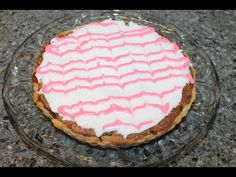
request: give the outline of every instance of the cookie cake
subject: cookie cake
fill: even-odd
[[[60,34],[43,47],[40,54],[36,60],[35,69],[32,75],[34,100],[37,105],[48,118],[50,118],[54,126],[80,141],[105,148],[110,147],[115,148],[135,146],[146,143],[163,135],[175,127],[187,114],[196,96],[195,85],[195,72],[190,59],[176,43],[162,36],[152,27],[137,24],[131,21],[113,20],[97,21],[71,29]]]

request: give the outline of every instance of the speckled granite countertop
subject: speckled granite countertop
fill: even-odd
[[[188,31],[196,41],[205,51],[211,57],[218,73],[221,84],[221,101],[219,110],[214,124],[207,137],[190,153],[183,158],[176,162],[169,164],[169,166],[236,166],[236,11],[172,11],[167,10],[163,11],[154,10],[149,12],[159,17],[180,27],[185,31]],[[10,61],[12,53],[20,44],[25,39],[33,32],[51,21],[69,14],[76,14],[77,11],[66,10],[62,11],[51,10],[43,11],[29,10],[31,11],[6,11],[0,10],[0,89],[2,89],[3,77],[7,63]],[[33,166],[58,166],[36,152],[30,149],[22,142],[12,126],[4,109],[1,92],[0,94],[0,166],[22,166],[26,167]]]

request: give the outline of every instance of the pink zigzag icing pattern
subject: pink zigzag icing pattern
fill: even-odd
[[[163,80],[182,77],[188,79],[189,82],[194,83],[194,81],[191,74],[175,74],[171,73],[166,76],[154,76],[155,74],[175,70],[181,71],[189,67],[190,61],[188,57],[170,58],[165,55],[169,53],[175,54],[179,51],[179,47],[174,43],[165,38],[159,37],[156,39],[143,42],[142,41],[134,43],[128,42],[124,39],[131,37],[143,37],[152,34],[156,34],[154,28],[150,27],[146,27],[139,29],[125,30],[118,30],[118,32],[101,33],[97,32],[96,33],[88,31],[88,26],[97,26],[103,28],[118,27],[116,23],[112,22],[95,22],[84,26],[87,30],[85,33],[78,36],[71,34],[63,38],[55,38],[56,42],[59,42],[59,44],[52,43],[46,47],[45,52],[55,55],[61,58],[66,54],[79,53],[83,55],[96,49],[107,49],[111,51],[116,48],[125,48],[130,46],[143,48],[148,45],[154,44],[159,46],[160,50],[152,52],[143,52],[137,53],[129,51],[125,54],[116,55],[111,57],[98,55],[86,60],[79,59],[75,60],[70,60],[63,64],[57,64],[50,61],[36,69],[36,73],[40,75],[47,75],[53,73],[60,75],[65,75],[72,72],[75,72],[79,74],[80,71],[89,72],[93,70],[100,70],[103,68],[109,68],[113,69],[117,72],[122,67],[131,67],[137,64],[144,64],[149,67],[155,64],[160,64],[167,61],[177,62],[186,61],[179,66],[168,66],[150,71],[146,71],[135,69],[131,72],[123,74],[106,74],[102,73],[100,76],[89,78],[81,77],[77,76],[73,78],[64,80],[50,81],[46,84],[43,85],[42,92],[46,94],[63,93],[65,95],[77,90],[87,89],[92,91],[97,88],[116,87],[123,89],[128,85],[130,85],[141,82],[146,82],[157,83]],[[183,86],[174,86],[173,88],[165,90],[161,93],[157,93],[144,91],[128,96],[110,96],[98,100],[90,101],[85,101],[81,100],[74,104],[70,105],[60,105],[58,108],[58,112],[63,115],[74,119],[84,115],[90,115],[98,117],[118,111],[119,112],[125,112],[132,115],[134,111],[148,107],[154,107],[166,114],[170,108],[168,102],[165,102],[165,96],[183,88]],[[161,98],[162,103],[146,103],[133,107],[126,107],[113,103],[114,100],[124,100],[129,101],[141,98],[146,95]],[[122,121],[117,117],[116,120],[112,122],[103,125],[103,129],[119,126],[130,126],[139,129],[143,126],[154,122],[150,120],[143,121],[136,124]],[[98,111],[89,111],[81,107],[84,105],[97,105],[111,101],[110,107],[106,109]],[[147,74],[150,76],[144,78],[140,78],[121,83],[120,80],[121,79],[129,76]],[[123,39],[122,44],[112,45],[93,45],[98,41],[110,42]],[[72,87],[67,88],[68,85],[80,80],[89,82],[89,86],[76,85]],[[86,64],[97,61],[97,66],[88,68],[78,67],[79,63]],[[132,60],[118,65],[114,63],[126,57],[132,57]],[[160,54],[164,56],[162,58],[149,60],[148,57],[152,55],[160,55]],[[139,61],[135,60],[135,56],[142,56],[146,58],[146,60]],[[102,60],[106,62],[113,62],[113,65],[104,64],[100,64],[98,60]],[[69,45],[73,46],[60,53],[60,47],[68,47]],[[107,78],[112,79],[116,79],[120,82],[105,82]],[[102,80],[103,83],[92,85],[92,81]],[[171,45],[172,49],[164,49],[162,45]],[[92,44],[92,46],[88,48],[84,48],[85,44]],[[74,67],[65,69],[65,67],[72,66],[77,63],[76,67]],[[73,112],[73,108],[79,108],[79,111]],[[89,36],[89,40],[81,40]],[[56,86],[65,87],[61,89],[55,87]]]
[[[81,60],[72,60],[66,63],[62,64],[57,64],[50,62],[49,61],[46,65],[40,66],[38,67],[36,71],[41,74],[45,71],[41,71],[45,68],[52,66],[58,66],[56,67],[64,68],[72,64],[77,64],[79,63],[84,64],[88,64],[97,60],[101,60],[109,62],[113,62],[116,61],[116,62],[126,57],[133,56],[141,56],[148,57],[152,55],[165,54],[163,51],[158,51],[160,52],[152,52],[144,54],[140,53],[131,53],[123,54],[113,57],[97,56],[89,59],[85,61]],[[149,61],[151,60],[145,61],[136,61],[134,62],[141,63],[142,63],[150,65],[154,63],[156,63],[166,61],[179,62],[183,60],[187,61],[185,62],[190,62],[189,58],[185,57],[181,57],[176,59],[171,58],[164,55],[165,56],[161,59],[155,60],[156,59]]]

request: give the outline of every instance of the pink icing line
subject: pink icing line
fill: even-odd
[[[151,62],[147,61],[136,61],[132,60],[132,61],[125,63],[120,64],[116,66],[110,65],[103,65],[98,63],[97,66],[90,68],[84,69],[86,68],[71,68],[63,71],[55,69],[51,69],[43,71],[39,68],[37,68],[36,72],[43,75],[43,74],[52,73],[56,73],[61,75],[65,75],[72,72],[77,71],[90,71],[102,68],[111,68],[117,71],[119,69],[122,67],[127,66],[134,64],[140,63],[143,64],[148,64],[146,65],[150,66],[150,64],[159,63],[160,61],[161,60],[156,60]],[[180,70],[184,69],[188,66],[190,61],[188,61],[183,64],[184,65],[178,66],[169,66],[165,68],[159,69],[152,72],[148,71],[144,71],[147,72],[149,72],[152,76],[153,74],[154,76],[155,72],[163,72],[172,69]]]
[[[173,92],[174,92],[179,89],[180,89],[184,88],[180,86],[175,86],[174,88],[164,91],[160,93],[150,92],[143,91],[139,93],[129,96],[109,96],[109,97],[94,101],[80,101],[74,104],[70,105],[62,105],[61,104],[60,109],[66,109],[64,108],[71,109],[72,109],[79,106],[86,105],[94,105],[101,104],[105,102],[107,102],[111,100],[118,100],[122,99],[124,100],[131,101],[131,100],[139,98],[146,95],[151,96],[158,97],[162,99],[163,99],[164,96]]]
[[[110,35],[114,35],[119,34],[119,36],[112,37],[108,38],[110,36],[102,33],[94,33],[86,32],[86,33],[79,36],[77,36],[69,35],[64,38],[62,38],[56,37],[56,40],[59,41],[67,41],[63,43],[59,45],[57,46],[59,46],[63,45],[67,43],[68,44],[73,44],[79,42],[79,39],[85,37],[89,36],[91,40],[95,39],[92,37],[95,35],[106,36],[106,38],[102,37],[96,38],[96,40],[106,40],[107,42],[111,40],[114,40],[119,39],[126,36],[129,37],[139,36],[143,36],[147,34],[150,34],[151,32],[155,32],[155,30],[151,28],[152,29],[147,28],[143,29],[139,29],[134,31],[134,30],[127,31],[126,33],[135,32],[141,32],[139,33],[130,34],[126,34],[123,32],[118,32],[110,34]],[[71,40],[70,39],[75,41],[69,41],[67,40]],[[87,42],[85,41],[80,41],[83,42]],[[123,37],[122,35],[123,33]]]
[[[65,41],[64,43],[57,45],[53,45],[53,46],[58,48],[59,47],[64,46],[62,45],[73,44],[77,44],[79,41],[81,46],[82,46],[90,42],[99,41],[97,40],[102,40],[108,42],[115,40],[124,38],[126,36],[132,37],[137,36],[143,36],[147,34],[150,34],[155,31],[153,29],[149,29],[148,31],[143,32],[139,34],[132,34],[123,36],[121,35],[109,38],[101,37],[95,39],[91,35],[89,40],[80,41],[76,40],[76,36],[74,39],[74,37],[72,38],[72,36],[67,36],[71,38],[67,38],[59,39],[61,38],[57,38],[56,37],[57,41],[63,41],[61,40]],[[68,41],[68,39],[73,39],[75,41]],[[86,36],[90,34],[89,32],[87,35],[86,33]],[[85,37],[84,35],[83,37]]]
[[[82,47],[87,44],[91,42],[100,41],[98,40],[103,40],[107,42],[109,42],[115,39],[110,40],[112,39],[103,39],[99,38],[97,39],[91,39],[84,41],[83,40],[80,44],[80,47]],[[57,46],[52,45],[52,48],[57,49],[60,47],[65,46],[69,44],[77,44],[74,42],[65,42],[59,45],[55,45]],[[123,44],[120,44],[116,46],[111,46],[114,47],[122,47],[124,44],[129,45],[138,45],[143,46],[143,44],[141,43],[133,43],[123,42]],[[158,40],[159,39],[161,39],[159,38],[156,40],[152,41],[145,42],[147,43],[144,45],[152,44],[159,41]],[[100,47],[107,47],[105,46],[97,46]],[[118,39],[121,37],[115,37]]]
[[[172,77],[184,77],[188,79],[191,83],[194,83],[192,76],[188,73],[189,74],[171,74],[168,76],[159,77],[154,79],[152,78],[138,79],[126,82],[121,84],[117,83],[107,83],[97,84],[93,86],[82,86],[78,85],[73,88],[67,89],[57,89],[50,87],[49,88],[46,84],[42,89],[42,90],[44,93],[48,93],[53,92],[66,94],[72,91],[79,89],[89,89],[89,90],[93,89],[93,90],[100,87],[113,86],[115,86],[124,89],[124,87],[131,84],[136,83],[141,81],[142,82],[150,82],[154,83],[159,81],[161,80],[168,79]]]
[[[146,107],[152,107],[160,109],[163,113],[167,113],[167,112],[169,108],[169,103],[166,103],[165,105],[149,103],[143,103],[145,104],[135,107],[133,107],[132,110],[129,108],[119,106],[115,104],[110,104],[112,105],[108,108],[104,110],[97,112],[93,111],[89,111],[85,110],[82,108],[80,108],[80,111],[75,113],[70,114],[72,113],[67,112],[63,109],[66,109],[61,107],[58,108],[58,112],[64,115],[73,119],[77,117],[82,115],[86,115],[99,116],[103,114],[108,114],[114,112],[112,111],[126,112],[130,114],[134,113],[132,112],[134,111],[145,108]]]
[[[126,31],[120,31],[112,33],[105,34],[103,33],[92,33],[87,31],[86,33],[79,36],[69,35],[64,38],[60,38],[56,37],[57,41],[61,41],[65,39],[70,39],[79,40],[81,38],[89,36],[98,35],[105,37],[109,38],[108,37],[110,36],[119,34],[117,35],[123,35],[128,37],[135,36],[139,35],[142,36],[148,33],[153,32],[156,30],[153,28],[143,28],[141,29],[132,30]],[[129,34],[130,33],[132,34]]]
[[[103,128],[104,129],[111,127],[120,126],[118,125],[131,126],[136,128],[139,129],[143,126],[154,122],[150,120],[148,121],[143,121],[137,124],[131,123],[125,123],[120,120],[121,119],[116,119],[114,122],[107,124],[104,125]]]
[[[96,77],[90,78],[74,77],[74,78],[63,81],[51,81],[43,87],[47,90],[48,87],[51,87],[57,85],[61,85],[63,86],[75,81],[81,80],[86,81],[90,83],[91,83],[96,80],[99,80],[107,78],[118,79],[118,80],[128,76],[139,74],[150,74],[152,76],[157,73],[160,72],[164,72],[171,69],[174,70],[174,69],[181,70],[187,67],[188,65],[188,63],[186,63],[181,66],[174,67],[170,66],[166,67],[167,68],[158,69],[151,71],[140,71],[135,69],[133,72],[123,74],[119,76],[113,75],[103,75]]]
[[[81,46],[78,46],[74,49],[70,49],[64,52],[59,53],[55,51],[53,51],[53,47],[55,50],[57,47],[50,45],[47,46],[45,50],[48,53],[54,54],[54,55],[62,57],[64,55],[73,52],[84,53],[94,49],[107,49],[111,51],[113,50],[111,49],[122,47],[129,45],[138,46],[143,47],[150,44],[159,44],[163,42],[163,40],[166,41],[166,39],[164,39],[158,38],[157,40],[141,43],[133,43],[123,42],[123,44],[116,45],[112,46],[93,46],[89,48],[85,49],[81,49]],[[173,49],[165,50],[166,51],[172,51],[176,52],[178,51],[178,47],[174,42],[173,45]]]
[[[120,96],[109,96],[108,98],[100,99],[102,100],[92,101],[83,101],[85,102],[80,101],[75,104],[69,106],[67,105],[63,105],[58,108],[58,111],[62,114],[67,116],[71,118],[74,118],[78,115],[73,115],[63,110],[66,109],[70,109],[70,110],[76,107],[88,104],[91,105],[101,104],[102,103],[108,101],[112,99],[122,99],[129,100],[136,99],[142,96],[143,95],[148,95],[162,97],[165,95],[170,93],[178,89],[182,89],[182,87],[175,86],[174,88],[163,92],[159,94],[157,93],[146,92],[142,91],[141,93],[133,95],[128,97]],[[167,112],[169,108],[169,103],[167,103],[167,104],[161,107],[159,105],[159,107],[163,112]],[[139,109],[143,108],[143,104],[142,106],[138,106],[135,108],[133,108],[134,111],[138,109]],[[158,107],[156,104],[148,104],[149,106]]]
[[[44,74],[44,70],[43,72],[42,69],[51,66],[58,66],[62,68],[63,68],[71,64],[81,63],[86,64],[96,61],[96,59],[101,59],[107,61],[118,61],[118,60],[132,55],[137,56],[143,56],[147,57],[151,55],[156,55],[161,53],[164,51],[160,51],[158,52],[153,52],[148,54],[134,53],[130,53],[119,55],[113,58],[111,57],[96,57],[86,60],[88,61],[76,60],[72,60],[64,64],[56,64],[49,62],[45,65],[43,66],[39,66],[36,70],[36,72],[40,74]],[[177,59],[170,58],[168,57],[164,57],[163,59],[147,61],[135,61],[141,63],[145,63],[150,64],[159,62],[168,61],[178,62],[182,60],[187,60],[185,61],[190,62],[190,60],[186,57],[181,57]]]

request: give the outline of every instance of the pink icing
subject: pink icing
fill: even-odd
[[[134,107],[133,106],[131,111],[131,108],[128,108],[116,105],[117,104],[110,104],[112,105],[108,108],[104,110],[98,112],[92,111],[87,111],[82,108],[81,107],[79,112],[72,113],[72,115],[69,111],[65,111],[67,110],[66,108],[68,107],[59,107],[58,109],[59,113],[60,113],[66,116],[73,118],[73,119],[82,115],[86,115],[99,116],[106,114],[107,114],[111,113],[115,111],[124,112],[131,114],[133,114],[133,110],[134,111],[145,108],[146,107],[152,107],[160,109],[163,113],[166,113],[168,111],[169,107],[169,103],[167,103],[163,105],[159,104],[145,103],[144,104],[139,106]]]
[[[72,72],[77,71],[84,71],[86,72],[91,71],[102,68],[110,68],[116,70],[116,71],[122,67],[128,66],[130,65],[139,63],[148,65],[149,67],[150,65],[150,62],[144,61],[136,61],[132,60],[132,61],[125,63],[120,64],[116,66],[110,65],[105,65],[97,63],[97,66],[85,69],[83,68],[71,68],[63,71],[55,69],[51,69],[43,71],[41,70],[37,70],[38,73],[42,74],[46,74],[50,72],[53,73],[62,74],[60,75],[65,75]],[[135,74],[140,73],[138,74],[144,73],[148,73],[152,75],[152,77],[155,73],[159,72],[163,72],[171,69],[174,70],[182,70],[189,66],[189,61],[188,61],[183,64],[179,66],[168,66],[164,68],[158,69],[151,71],[139,71],[135,70],[135,71],[131,73],[133,74],[129,73],[127,74],[130,75]],[[155,60],[151,62],[151,64],[157,63],[161,62],[159,60]],[[115,78],[118,78],[118,76],[116,76],[114,75]],[[123,76],[120,76],[121,79],[122,77]],[[123,77],[125,76],[127,75],[124,75]],[[167,58],[166,60],[168,60]],[[136,72],[138,73],[135,73]]]
[[[158,39],[151,41],[150,41],[143,43],[135,43],[123,42],[123,44],[116,45],[112,46],[109,47],[113,48],[122,47],[126,45],[130,45],[139,46],[143,47],[150,44],[154,44],[169,43],[169,41],[167,39],[163,38],[158,38]],[[84,47],[86,44],[98,41],[102,41],[100,40],[107,42],[113,41],[114,39],[109,39],[109,40],[105,38],[97,38],[95,39],[91,39],[83,41],[79,41],[80,42],[80,48]],[[54,46],[50,46],[46,47],[46,51],[47,49],[49,53],[50,51],[51,50],[56,50],[56,52],[59,48],[60,47],[67,46],[69,44],[77,44],[78,42],[78,41],[74,42],[67,41],[59,45]],[[99,46],[97,47],[102,47],[107,48],[107,46]],[[120,39],[123,37],[118,37],[116,39]],[[108,48],[109,50],[111,49],[109,48]],[[148,34],[150,34],[149,32]]]
[[[46,94],[53,93],[59,93],[68,94],[74,91],[83,89],[94,90],[98,88],[113,87],[117,87],[123,89],[127,86],[140,82],[144,82],[157,83],[163,80],[182,77],[187,79],[191,83],[195,83],[190,73],[184,74],[170,74],[166,76],[155,76],[153,75],[172,70],[177,70],[181,71],[189,67],[190,61],[187,57],[171,58],[165,56],[160,59],[156,59],[141,61],[133,60],[117,65],[112,65],[117,61],[126,57],[144,56],[146,58],[152,55],[157,55],[167,53],[175,53],[179,51],[178,46],[174,43],[165,38],[160,38],[143,42],[133,43],[123,41],[123,43],[115,45],[100,45],[92,46],[88,48],[84,48],[85,44],[93,43],[99,40],[105,41],[107,43],[112,41],[132,37],[141,37],[152,34],[155,34],[155,29],[151,27],[145,27],[145,28],[123,31],[118,29],[118,32],[106,33],[92,33],[87,29],[86,33],[76,36],[72,34],[69,35],[64,38],[56,38],[56,41],[61,43],[57,45],[51,44],[46,47],[45,52],[58,56],[61,60],[65,54],[78,53],[83,54],[90,52],[94,49],[106,49],[110,51],[116,48],[122,48],[130,46],[138,46],[143,48],[148,45],[156,45],[160,47],[160,50],[152,52],[144,52],[136,53],[128,51],[128,53],[119,55],[113,57],[107,56],[96,56],[85,61],[81,60],[70,60],[69,62],[62,64],[55,64],[50,61],[46,64],[37,68],[36,73],[40,75],[46,75],[52,73],[65,76],[67,74],[73,72],[81,72],[79,71],[89,72],[93,70],[99,70],[103,68],[109,68],[113,69],[117,72],[122,67],[129,67],[136,64],[144,64],[149,67],[154,64],[158,64],[167,61],[177,62],[186,61],[179,66],[168,66],[163,68],[155,69],[151,71],[144,71],[135,69],[131,72],[123,74],[113,74],[97,76],[98,77],[86,78],[77,76],[73,78],[62,81],[50,81],[46,84],[43,85],[42,92]],[[149,92],[143,91],[139,93],[128,96],[110,96],[102,99],[91,101],[85,101],[81,100],[74,104],[70,105],[61,105],[57,108],[59,113],[72,119],[85,115],[100,116],[112,113],[117,111],[120,112],[124,112],[133,115],[134,111],[148,107],[154,107],[166,114],[170,110],[169,103],[164,101],[164,96],[184,88],[181,86],[175,86],[174,88],[165,90],[160,93]],[[133,107],[125,107],[112,103],[112,100],[122,99],[130,102],[133,99],[138,99],[146,95],[162,98],[162,104],[152,103],[145,103],[141,105]],[[138,124],[122,122],[118,117],[115,121],[103,125],[103,129],[119,126],[119,125],[126,126],[131,126],[139,129],[143,126],[153,123],[151,120],[139,122]],[[89,68],[79,67],[73,67],[69,69],[65,69],[65,67],[80,63],[85,64],[98,60],[110,61],[114,63],[111,65],[97,63],[97,66]],[[109,108],[98,111],[89,111],[81,107],[83,105],[95,105],[107,102],[111,103]],[[120,84],[120,79],[134,75],[140,75],[142,74],[147,74],[150,76],[144,78],[140,78],[121,83]],[[88,25],[106,28],[112,26],[116,27],[117,24],[113,22],[99,23],[101,22],[95,22]],[[81,80],[87,81],[90,86],[76,85],[71,87],[70,84]],[[61,47],[66,47],[72,44],[72,48],[65,51],[60,51]],[[117,82],[104,82],[107,78],[117,79]],[[171,44],[172,48],[170,49],[164,49],[163,44]],[[102,80],[103,83],[92,85],[92,81]],[[85,37],[89,37],[89,40],[80,40]],[[78,111],[73,112],[73,108],[77,108]],[[60,89],[56,87],[60,85]],[[61,69],[55,68],[60,67]]]
[[[126,77],[129,76],[137,74],[148,74],[152,76],[161,72],[163,72],[171,69],[174,70],[181,70],[187,67],[188,65],[188,63],[184,63],[183,65],[174,67],[170,66],[165,67],[167,68],[158,69],[151,71],[144,71],[135,69],[134,71],[117,76],[118,75],[103,75],[103,74],[100,76],[91,78],[75,77],[74,78],[63,81],[51,81],[47,84],[43,86],[46,87],[50,87],[54,85],[66,85],[72,82],[79,80],[87,81],[87,82],[91,83],[94,81],[95,81],[107,78],[112,79],[121,79]],[[75,70],[84,71],[88,71],[85,69],[81,69],[73,68],[69,70],[66,70],[69,72]],[[58,73],[63,75],[67,74],[66,72],[56,71],[55,69],[55,72],[59,72]],[[191,81],[191,78],[190,79]]]
[[[160,94],[152,92],[146,92],[144,91],[134,95],[126,97],[124,96],[110,96],[110,97],[94,101],[80,101],[75,104],[69,106],[67,105],[63,105],[58,108],[58,109],[60,113],[69,117],[73,117],[74,118],[80,115],[85,113],[95,115],[100,115],[101,113],[87,112],[86,112],[83,110],[79,112],[72,114],[71,114],[65,110],[71,110],[74,108],[79,107],[83,105],[94,105],[101,104],[105,102],[109,102],[109,101],[117,99],[121,99],[129,101],[139,98],[145,95],[163,98],[166,95],[173,92],[178,89],[182,89],[182,87],[175,86],[173,89],[168,90],[164,91],[161,93]],[[139,107],[133,108],[131,109],[134,110],[140,109],[146,106],[151,106],[159,108],[163,113],[167,112],[169,107],[168,103],[164,105],[162,105],[146,104]],[[127,113],[127,109],[124,109],[116,106],[115,108],[113,107],[110,108],[104,112],[104,110],[102,113],[110,113],[113,110],[122,111],[126,111]],[[129,113],[131,113],[129,109],[128,108]]]
[[[123,57],[134,56],[143,56],[148,57],[152,55],[155,55],[165,53],[162,51],[160,52],[154,52],[145,54],[139,53],[129,53],[121,55],[119,55],[113,58],[111,57],[99,56],[89,59],[85,61],[77,60],[72,60],[64,64],[56,64],[49,62],[45,65],[43,66],[39,66],[36,71],[40,74],[44,74],[44,73],[43,69],[48,67],[51,66],[57,66],[61,68],[63,68],[72,64],[76,64],[81,63],[87,64],[91,62],[94,62],[97,58],[97,60],[112,61],[120,61],[118,60],[125,58]],[[166,56],[162,59],[155,60],[149,61],[135,61],[138,63],[144,63],[149,65],[155,63],[166,61],[179,62],[183,60],[187,61],[185,62],[190,62],[190,60],[186,57],[181,57],[177,59],[170,58]]]
[[[128,65],[129,64],[134,64],[138,63],[142,64],[146,64],[149,66],[153,64],[160,63],[164,61],[170,61],[177,62],[185,60],[187,65],[188,63],[189,65],[190,61],[188,58],[184,57],[182,57],[176,60],[177,59],[172,59],[168,57],[164,57],[163,59],[147,61],[135,61],[133,60],[127,63],[120,64],[116,66],[103,65],[97,66],[93,68],[88,68],[88,71],[90,71],[97,68],[102,67],[111,67],[117,70],[117,68]],[[66,74],[72,71],[68,70],[64,71],[53,69],[44,70],[44,68],[46,68],[50,66],[58,66],[62,68],[63,68],[70,65],[71,64],[83,63],[85,62],[78,60],[73,60],[69,62],[64,64],[53,64],[50,62],[47,63],[47,65],[39,67],[36,70],[37,73],[42,74],[47,74],[48,72],[52,72],[65,75]],[[110,57],[97,57],[92,59],[86,60],[88,61],[84,63],[87,64],[91,61],[95,61],[95,59],[101,59],[110,60]],[[77,68],[79,71],[79,69],[83,71],[86,69],[82,68]],[[74,69],[73,70],[74,72]]]
[[[67,36],[66,35],[66,39],[70,39],[74,40],[79,41],[79,39],[86,37],[98,36],[102,36],[106,38],[101,38],[99,39],[108,40],[106,41],[111,40],[119,39],[120,37],[124,37],[124,36],[128,37],[141,36],[141,37],[145,35],[155,31],[155,29],[153,28],[143,28],[141,29],[125,31],[120,31],[112,33],[105,34],[103,33],[92,33],[88,31],[86,33],[79,36],[75,36],[71,34]],[[65,40],[57,37],[56,40],[58,41]],[[114,36],[114,35],[119,35],[115,37]],[[109,37],[112,36],[114,37]]]
[[[65,51],[66,52],[61,52],[57,51],[60,49],[56,46],[50,45],[45,48],[47,49],[45,49],[47,53],[50,53],[60,57],[72,52],[77,52],[83,54],[94,49],[108,49],[110,51],[114,50],[112,49],[128,46],[137,46],[144,47],[151,44],[161,45],[160,43],[166,42],[166,39],[165,39],[160,38],[156,40],[143,43],[133,43],[123,42],[123,44],[113,45],[115,46],[94,46],[84,49],[81,48],[84,46],[78,46],[74,49]],[[165,50],[166,51],[177,51],[178,49],[176,45],[177,44],[173,44],[173,47],[174,48]],[[66,45],[65,43],[64,45]]]
[[[59,93],[67,94],[70,92],[80,89],[85,89],[92,90],[103,87],[108,87],[108,86],[112,87],[116,87],[124,89],[127,85],[130,85],[139,82],[148,82],[155,83],[162,80],[168,79],[174,77],[179,78],[177,77],[182,77],[186,78],[192,83],[194,82],[192,78],[191,74],[169,74],[171,75],[160,77],[158,77],[154,79],[152,78],[142,78],[129,81],[125,82],[120,84],[121,83],[107,83],[103,82],[102,84],[98,84],[91,86],[86,86],[76,85],[75,87],[67,89],[56,89],[47,85],[45,85],[42,89],[42,90],[44,93],[48,93],[52,92]],[[73,78],[75,79],[70,80],[70,82],[76,81],[77,79],[78,78]],[[53,85],[53,84],[54,83],[50,84]]]
[[[92,33],[88,33],[87,31],[87,33],[78,37],[76,37],[72,35],[68,36],[69,38],[62,43],[58,45],[55,46],[58,47],[59,47],[70,44],[75,44],[79,42],[80,42],[81,47],[82,46],[88,43],[103,40],[101,41],[109,42],[114,40],[123,39],[124,39],[124,36],[123,36],[118,33],[116,33],[120,35],[119,36],[111,37],[110,38],[104,37],[95,37],[97,38],[92,37],[97,35],[101,35],[102,34]],[[141,33],[131,34],[127,35],[128,37],[132,37],[148,35],[153,34],[151,33],[155,31],[152,29],[145,30],[147,29],[143,30],[140,30]],[[90,39],[89,40],[79,41],[80,39],[84,37],[88,37],[88,35]],[[61,39],[59,38],[57,38],[57,41],[61,41]],[[94,35],[92,36],[90,35]]]
[[[164,91],[160,93],[153,92],[149,92],[143,91],[139,93],[129,96],[109,96],[109,97],[94,101],[80,101],[75,104],[69,106],[65,105],[60,106],[60,109],[65,109],[63,108],[72,109],[78,106],[83,105],[94,105],[101,104],[105,102],[111,101],[112,100],[121,99],[125,100],[130,101],[134,99],[136,99],[145,95],[150,96],[157,97],[163,99],[164,96],[173,92],[177,90],[177,89],[181,89],[184,87],[176,86],[174,88],[167,90]]]

